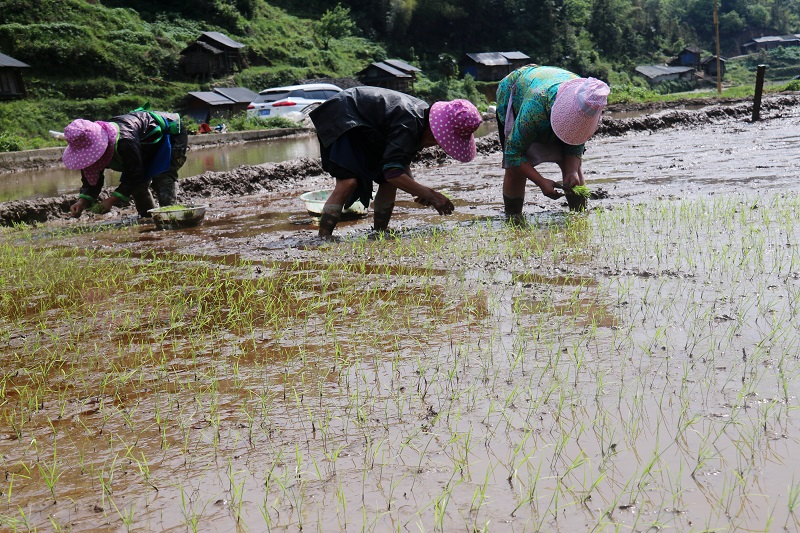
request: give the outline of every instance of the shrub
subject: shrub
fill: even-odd
[[[265,123],[268,122],[255,117],[248,116],[246,112],[231,116],[228,120],[223,121],[229,131],[237,131],[258,130],[266,128]],[[276,119],[281,117],[272,117]]]
[[[25,149],[24,141],[19,137],[13,134],[6,132],[0,132],[0,151],[5,152],[21,151]]]
[[[262,121],[263,125],[261,129],[291,128],[296,128],[301,125],[290,119],[283,117],[271,117],[266,120]]]

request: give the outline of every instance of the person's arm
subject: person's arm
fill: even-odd
[[[562,170],[562,177],[564,186],[570,188],[581,185],[585,185],[585,180],[582,171],[582,159],[577,156],[565,154],[561,170]]]
[[[415,197],[415,201],[420,204],[433,207],[441,215],[448,215],[452,213],[454,209],[454,205],[447,197],[440,193],[418,183],[410,176],[405,172],[394,177],[386,179],[388,183],[410,194]]]
[[[555,189],[555,182],[543,176],[528,162],[524,162],[518,166],[510,167],[505,170],[506,174],[506,178],[504,183],[515,183],[522,184],[522,191],[503,190],[505,195],[514,198],[524,196],[524,178],[530,180],[540,188],[543,195],[554,200],[560,198],[564,195]]]
[[[86,179],[82,171],[81,173],[82,185],[80,189],[77,201],[70,206],[70,214],[75,218],[80,217],[83,211],[97,203],[99,195],[102,190],[104,182],[104,175],[103,171],[100,172],[98,180],[95,185],[91,185]]]

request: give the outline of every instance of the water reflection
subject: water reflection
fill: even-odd
[[[197,175],[207,171],[227,171],[243,165],[255,165],[270,162],[280,162],[305,157],[319,157],[319,145],[315,135],[300,135],[295,136],[243,143],[229,144],[206,148],[191,147],[187,155],[187,162],[179,172],[179,177],[184,178]],[[62,166],[50,168],[7,173],[0,173],[0,202],[77,193],[80,187],[80,176],[78,172],[68,170]],[[119,174],[112,171],[106,171],[106,185],[115,186],[119,184]],[[493,122],[485,122],[477,132],[478,137],[497,130]]]
[[[319,157],[319,146],[315,136],[304,135],[299,136],[216,146],[207,148],[192,147],[187,154],[187,163],[179,170],[179,177],[184,178],[197,175],[207,171],[227,171],[242,165],[254,165],[269,162],[278,162],[305,157]],[[61,166],[51,168],[21,171],[0,174],[0,201],[19,200],[40,197],[47,197],[77,193],[80,187],[80,174],[76,171],[71,171]],[[106,171],[106,185],[116,186],[119,182],[119,173],[112,171]]]

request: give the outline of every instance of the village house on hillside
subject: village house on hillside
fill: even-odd
[[[416,73],[422,70],[400,60],[394,59],[388,59],[381,62],[374,62],[364,69],[356,74],[356,75],[364,85],[380,87],[405,92],[413,92],[416,79]]]
[[[656,85],[666,81],[693,80],[695,76],[695,70],[693,67],[683,66],[648,65],[646,66],[636,66],[635,71],[646,78],[651,85]]]
[[[467,53],[461,65],[462,75],[470,75],[477,81],[498,81],[514,70],[520,67],[530,63],[530,57],[523,53],[518,51],[512,52],[496,52],[474,53]]]
[[[775,36],[766,36],[752,39],[741,45],[742,52],[746,54],[753,53],[763,50],[769,50],[780,47],[785,47],[800,46],[800,34],[789,34],[791,35]]]
[[[668,62],[668,66],[688,66],[698,70],[701,68],[701,50],[694,47],[685,47],[675,58]]]
[[[24,97],[26,93],[21,68],[30,68],[28,65],[9,56],[0,53],[0,99],[7,99]]]
[[[187,75],[206,78],[232,73],[237,68],[244,68],[245,64],[243,53],[244,44],[236,42],[220,32],[203,32],[200,37],[179,53],[183,56],[181,62],[184,71]]]
[[[214,118],[228,117],[240,113],[246,112],[248,106],[258,95],[255,91],[242,87],[234,88],[215,88],[211,91],[205,91],[189,92],[185,100],[185,113],[200,123],[207,122]]]
[[[708,77],[716,78],[717,74],[717,55],[712,55],[701,62],[701,67],[705,75]],[[720,78],[723,79],[726,71],[726,65],[727,59],[721,56],[719,58]]]

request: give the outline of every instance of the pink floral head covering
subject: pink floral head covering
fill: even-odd
[[[91,185],[96,185],[99,178],[99,174],[107,165],[113,157],[115,143],[118,132],[116,124],[99,121],[90,121],[82,119],[76,119],[64,129],[64,135],[68,145],[63,152],[62,159],[66,167],[73,170],[83,170],[83,175]]]
[[[561,83],[551,112],[551,125],[554,132],[559,139],[569,145],[580,145],[588,141],[595,132],[601,119],[602,111],[606,104],[610,89],[606,83],[591,77],[589,78],[575,78]]]
[[[447,102],[435,102],[430,109],[430,127],[434,137],[438,144],[448,155],[461,162],[468,162],[475,158],[476,152],[474,133],[478,128],[482,121],[480,114],[474,105],[466,100],[458,99]]]

